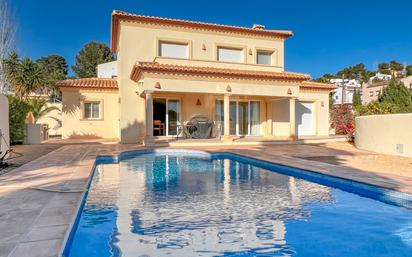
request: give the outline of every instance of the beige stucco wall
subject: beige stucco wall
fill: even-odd
[[[273,135],[277,137],[289,137],[290,135],[290,128],[289,107],[289,99],[277,99],[279,100],[274,100],[272,103],[272,123],[273,121],[272,131]]]
[[[118,92],[115,90],[67,89],[62,89],[63,98],[62,115],[62,138],[108,138],[119,139],[119,120],[118,122],[119,113]],[[102,110],[103,111],[101,119],[96,120],[84,119],[82,104],[83,101],[101,101],[102,105],[103,105]]]
[[[325,90],[311,90],[305,89],[300,91],[299,96],[297,100],[304,102],[314,102],[314,120],[316,135],[321,136],[325,136],[329,135],[330,124],[329,119],[329,91]]]
[[[119,92],[119,122],[120,138],[122,143],[134,143],[142,141],[146,133],[145,92],[151,92],[154,96],[162,94],[181,98],[182,117],[183,121],[188,120],[191,116],[201,114],[214,119],[214,101],[227,93],[226,88],[230,85],[232,99],[239,97],[246,99],[261,98],[261,130],[263,135],[269,127],[267,121],[267,103],[280,98],[288,99],[292,97],[315,102],[316,135],[329,135],[328,91],[314,91],[308,90],[300,91],[298,83],[249,80],[237,80],[221,78],[212,78],[197,76],[180,76],[176,75],[143,73],[138,84],[130,79],[132,68],[136,62],[143,61],[150,62],[154,61],[164,64],[170,64],[250,70],[273,71],[284,71],[284,39],[279,38],[204,30],[158,25],[126,22],[122,21],[120,26],[119,33],[117,61]],[[189,47],[189,59],[182,59],[158,57],[158,41],[168,41],[188,43]],[[243,48],[244,63],[229,63],[217,61],[217,46]],[[256,53],[257,49],[275,51],[273,66],[256,65]],[[281,121],[273,120],[273,131],[275,136],[290,136],[290,124],[280,117]],[[276,106],[275,115],[289,116],[289,106],[285,107],[281,106]],[[156,89],[154,86],[158,81],[161,85],[161,89]],[[196,106],[197,98],[202,102],[202,106]],[[292,94],[286,93],[290,87]]]
[[[1,141],[0,146],[0,151],[3,152],[8,149],[9,142],[9,109],[8,100],[6,96],[2,95],[0,95],[0,127],[1,133],[3,137],[2,139],[0,136]],[[3,138],[6,142],[7,146],[6,147],[4,140],[3,142]]]
[[[220,67],[246,69],[256,70],[257,69],[277,71],[283,71],[284,61],[284,40],[282,39],[258,36],[249,36],[242,34],[232,34],[202,30],[198,30],[186,28],[176,28],[172,26],[165,26],[142,24],[125,22],[121,22],[118,44],[117,60],[119,95],[121,103],[119,108],[120,130],[121,143],[133,143],[140,142],[145,135],[145,98],[136,94],[137,88],[137,83],[131,80],[130,76],[133,65],[138,61],[146,61],[150,62],[155,60],[157,56],[159,40],[187,42],[190,47],[190,60],[182,60],[166,58],[157,58],[157,62],[185,65],[204,65],[214,67]],[[244,47],[244,64],[222,63],[216,62],[217,45],[233,47]],[[254,65],[256,57],[256,49],[266,50],[274,50],[275,61],[274,66],[269,66]],[[206,50],[202,50],[204,44]],[[249,55],[249,49],[253,51]]]
[[[356,128],[355,143],[358,148],[385,154],[402,155],[412,157],[412,135],[411,131],[412,125],[412,114],[400,114],[378,115],[364,116],[356,118]],[[403,144],[403,153],[397,151],[397,144]]]
[[[310,102],[314,103],[314,111],[313,115],[315,130],[315,135],[321,136],[325,136],[329,135],[329,95],[329,91],[309,90],[304,89],[300,91],[296,101],[306,102]],[[272,128],[274,136],[281,137],[285,137],[290,135],[290,129],[289,106],[289,99],[280,99],[272,101],[273,124]]]
[[[49,128],[49,136],[58,136],[62,135],[62,111],[61,113],[62,107],[62,103],[48,103],[47,106],[50,107],[54,107],[51,111],[47,113],[42,117],[40,117],[37,121],[38,124],[47,124]]]

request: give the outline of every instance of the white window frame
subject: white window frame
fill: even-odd
[[[87,100],[83,102],[83,113],[82,118],[85,120],[98,120],[102,119],[103,115],[102,114],[102,101],[98,100]],[[87,104],[91,104],[91,117],[86,117],[86,106]],[[93,117],[94,112],[93,105],[94,105],[97,104],[99,105],[98,112],[98,117]]]
[[[269,50],[257,49],[256,51],[256,55],[255,60],[256,64],[261,65],[269,66],[273,66],[274,64],[274,57],[275,51],[271,50]],[[270,57],[270,62],[269,64],[263,63],[259,63],[258,60],[258,55],[261,53],[268,54]]]
[[[216,48],[216,61],[222,62],[233,63],[245,63],[246,58],[245,57],[245,47],[233,46],[217,45]],[[240,55],[240,61],[239,61],[221,60],[219,57],[219,50],[222,49],[239,51]]]
[[[157,42],[157,56],[160,57],[168,58],[183,59],[190,59],[190,43],[186,41],[181,41],[165,40],[159,39]],[[186,53],[185,57],[172,56],[162,55],[162,50],[161,52],[162,46],[162,44],[176,45],[185,46],[186,48]]]

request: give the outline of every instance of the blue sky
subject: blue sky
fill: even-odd
[[[113,9],[148,15],[194,20],[250,27],[254,23],[263,24],[269,29],[286,29],[294,31],[294,36],[286,41],[286,51],[285,58],[286,70],[309,73],[315,78],[325,73],[334,73],[342,68],[362,62],[370,69],[376,68],[377,63],[394,59],[402,63],[412,63],[412,1],[408,0],[389,1],[375,0],[282,0],[263,1],[259,0],[247,1],[185,0],[181,1],[161,0],[10,0],[18,25],[16,43],[18,51],[22,56],[37,58],[51,54],[63,55],[71,66],[78,51],[86,42],[93,40],[110,43],[110,14]]]

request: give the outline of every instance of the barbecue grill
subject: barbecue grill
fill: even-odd
[[[202,116],[194,116],[196,117],[192,117],[190,121],[186,124],[188,134],[190,135],[190,138],[199,139],[210,138],[211,136],[213,123],[211,122],[209,118]]]

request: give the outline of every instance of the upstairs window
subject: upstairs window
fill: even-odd
[[[87,119],[99,119],[101,111],[100,110],[100,102],[85,102],[84,105],[84,118]]]
[[[220,47],[219,47],[218,46],[217,53],[217,57],[218,61],[229,62],[239,62],[239,63],[243,62],[243,60],[242,49]]]
[[[159,45],[159,56],[166,57],[179,58],[183,58],[187,59],[189,51],[188,50],[188,44],[181,43],[165,42],[160,42]]]
[[[272,65],[272,60],[273,52],[265,51],[257,51],[257,57],[256,62],[257,64],[268,65]]]

